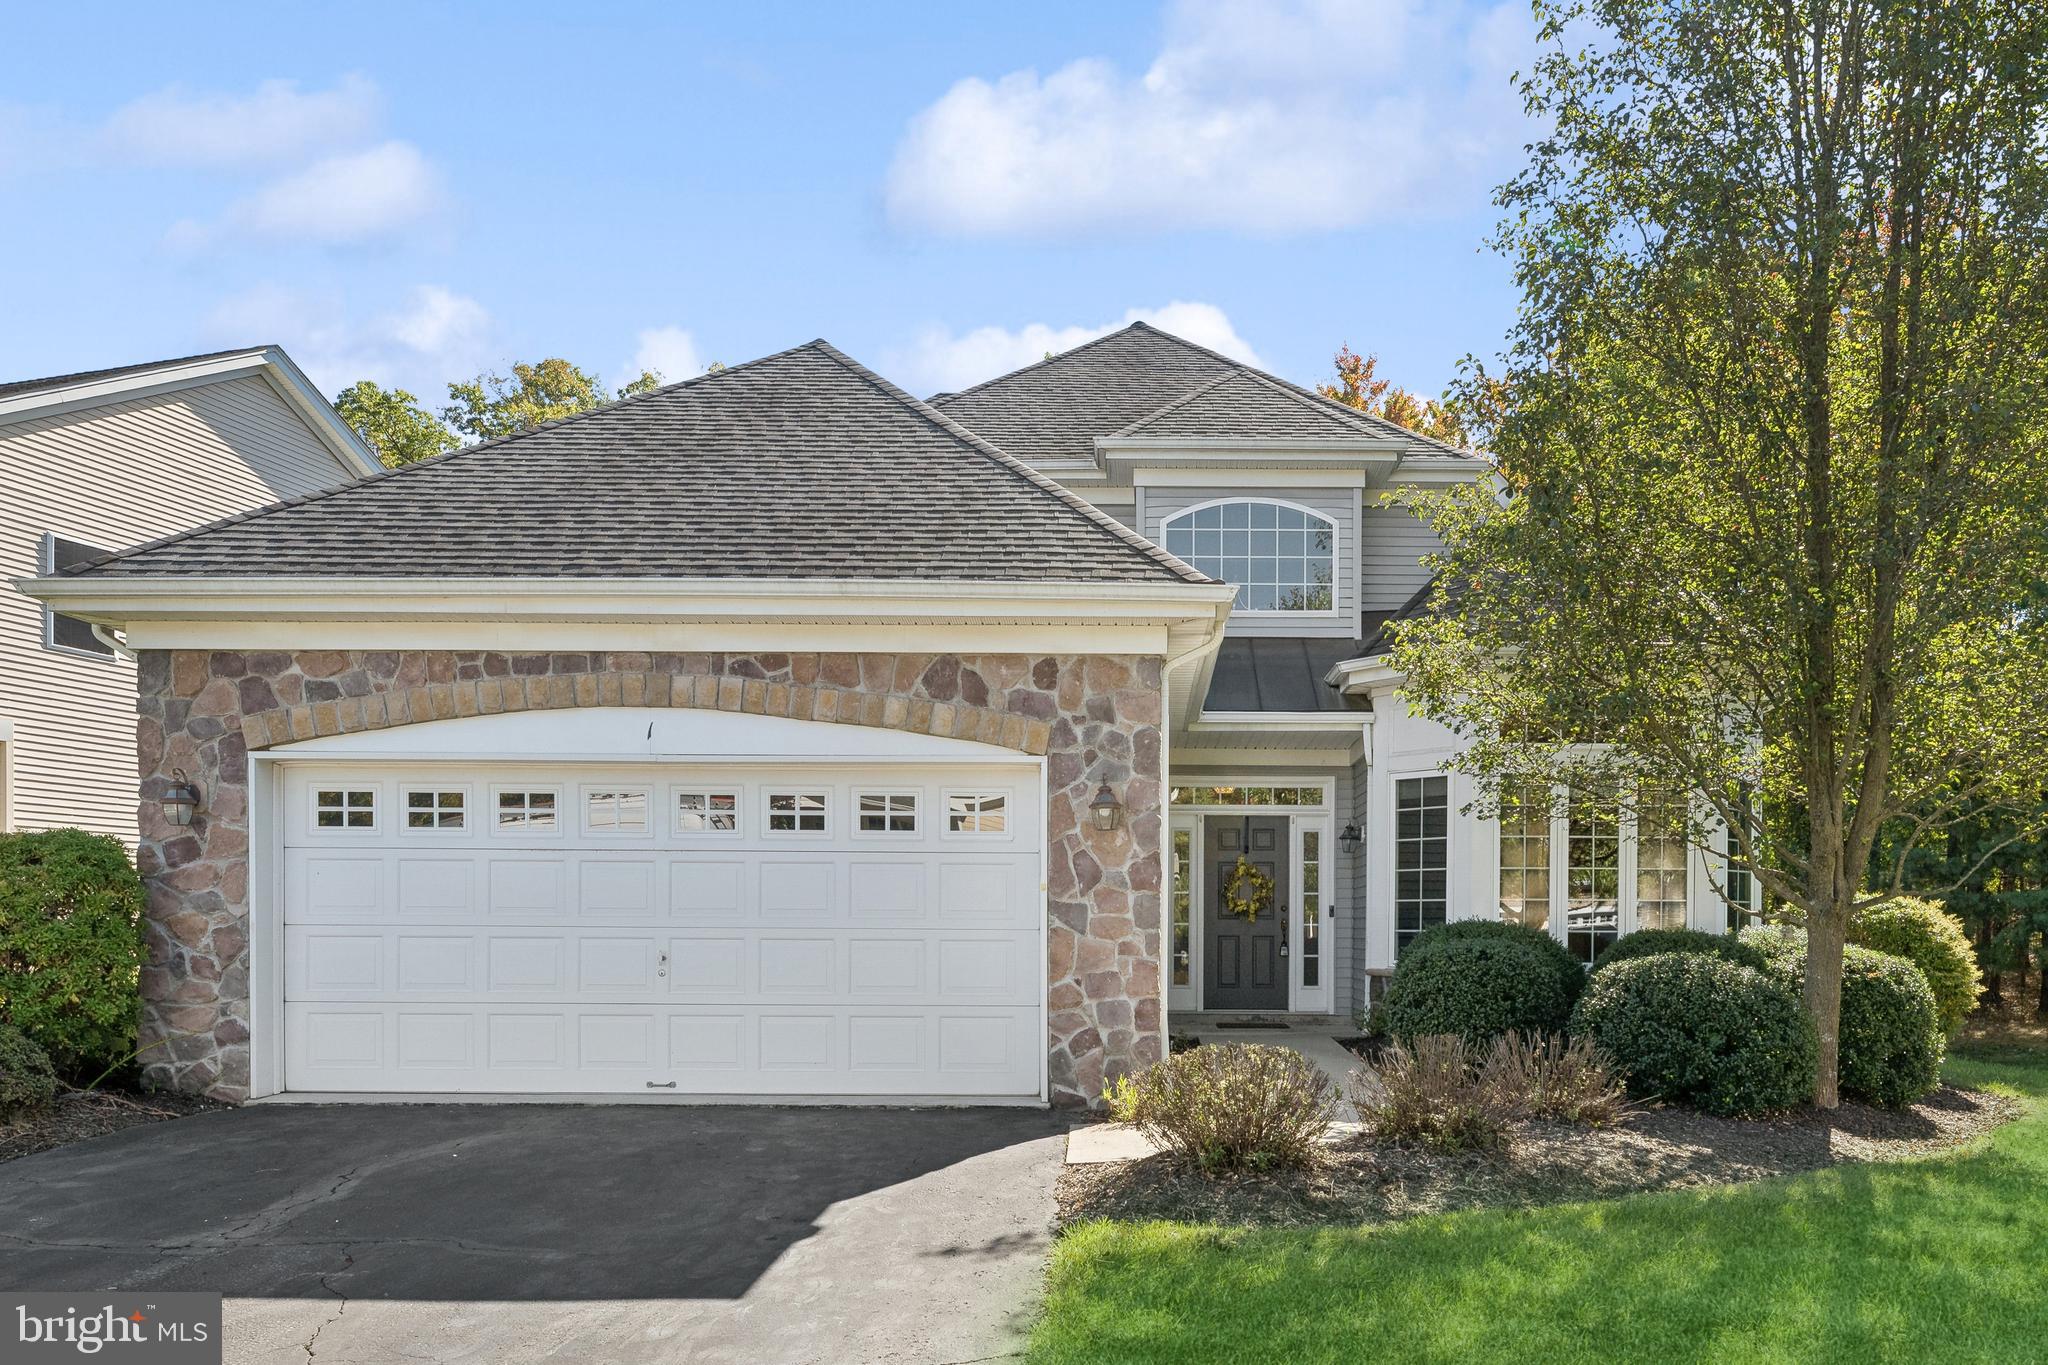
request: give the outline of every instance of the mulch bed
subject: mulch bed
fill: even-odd
[[[1441,1154],[1418,1148],[1375,1145],[1364,1135],[1332,1146],[1326,1161],[1314,1170],[1208,1178],[1179,1158],[1164,1154],[1137,1161],[1066,1167],[1057,1189],[1061,1225],[1094,1218],[1174,1220],[1250,1226],[1375,1223],[1468,1207],[1531,1206],[1639,1192],[1735,1183],[1807,1171],[1845,1162],[1892,1161],[1927,1156],[1958,1146],[2019,1115],[2019,1103],[2002,1096],[1946,1087],[1899,1112],[1846,1103],[1831,1114],[1806,1109],[1763,1121],[1721,1119],[1678,1108],[1634,1108],[1613,1127],[1596,1131],[1547,1121],[1519,1124],[1502,1152]]]
[[[132,1127],[184,1117],[231,1106],[202,1097],[170,1093],[138,1093],[116,1090],[63,1090],[51,1104],[0,1124],[0,1162]]]

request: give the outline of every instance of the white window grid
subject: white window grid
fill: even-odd
[[[736,788],[721,790],[713,788],[679,788],[673,794],[671,805],[676,835],[680,837],[710,836],[715,837],[737,837],[741,832],[741,792]]]
[[[830,834],[831,797],[828,792],[813,790],[782,790],[764,792],[764,832],[770,835],[824,837]]]
[[[894,790],[861,790],[854,793],[854,834],[870,837],[896,837],[915,836],[921,829],[920,795],[917,791]]]
[[[352,786],[345,783],[316,786],[312,792],[312,824],[315,830],[326,832],[368,833],[377,830],[378,790],[375,786]]]
[[[441,834],[466,833],[470,826],[470,795],[467,787],[438,784],[404,784],[401,789],[404,795],[400,829],[409,834]]]
[[[514,784],[494,787],[489,816],[492,830],[500,834],[521,837],[559,837],[563,834],[562,794],[559,788],[537,785]]]
[[[581,788],[583,831],[594,836],[642,836],[651,832],[652,791],[648,787],[617,784],[592,784]]]
[[[950,838],[975,839],[1007,839],[1013,837],[1011,814],[1013,793],[1005,791],[973,790],[948,790],[943,795],[943,834]]]

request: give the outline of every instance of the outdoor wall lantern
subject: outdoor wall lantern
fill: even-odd
[[[1338,840],[1341,850],[1347,854],[1355,854],[1363,843],[1362,828],[1354,821],[1347,824],[1338,836]]]
[[[172,825],[180,827],[189,827],[200,804],[200,793],[196,785],[191,782],[182,768],[174,768],[172,774],[173,782],[165,791],[161,799],[161,804],[167,818]]]
[[[1094,824],[1098,830],[1107,831],[1114,830],[1119,824],[1123,809],[1122,804],[1108,784],[1104,783],[1100,786],[1089,807]]]

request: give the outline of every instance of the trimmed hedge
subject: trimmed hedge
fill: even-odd
[[[1594,974],[1615,963],[1665,953],[1706,953],[1761,971],[1767,962],[1761,952],[1731,935],[1710,933],[1691,929],[1643,929],[1620,937],[1596,958],[1591,969]]]
[[[1837,1081],[1842,1094],[1885,1107],[1902,1108],[1936,1089],[1946,1046],[1933,991],[1918,967],[1907,959],[1853,944],[1845,946],[1838,1037]],[[1746,937],[1765,949],[1771,973],[1796,995],[1803,991],[1806,947],[1805,931],[1785,927],[1744,932]]]
[[[0,1023],[0,1119],[8,1118],[20,1111],[39,1107],[50,1102],[56,1092],[56,1078],[47,1052],[16,1029]]]
[[[1792,1107],[1811,1097],[1818,1051],[1814,1034],[1796,995],[1772,975],[1715,955],[1689,952],[1653,955],[1616,963],[1592,978],[1572,1015],[1572,1034],[1589,1039],[1614,1060],[1632,1094],[1687,1103],[1710,1113],[1735,1116],[1763,1114]]]
[[[1382,1001],[1387,1031],[1401,1040],[1454,1033],[1477,1047],[1512,1030],[1531,1035],[1563,1032],[1585,981],[1585,971],[1563,946],[1544,931],[1492,921],[1462,921],[1431,929],[1418,936],[1401,955]]]
[[[1855,944],[1909,960],[1920,969],[1934,997],[1940,1027],[1945,1037],[1952,1037],[1970,1013],[1983,989],[1975,953],[1962,922],[1934,902],[1912,898],[1903,898],[1852,917],[1847,937]]]
[[[102,1067],[126,1059],[134,1050],[139,1014],[138,980],[144,952],[142,921],[145,899],[144,887],[119,840],[72,828],[0,836],[0,1016],[42,1047],[60,1071]]]

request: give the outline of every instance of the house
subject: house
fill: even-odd
[[[375,471],[376,459],[283,353],[275,348],[251,348],[0,385],[0,580],[38,577],[231,514],[320,491]],[[0,831],[74,826],[136,842],[134,666],[103,634],[6,586],[0,586]]]
[[[1408,714],[1385,656],[1385,621],[1424,602],[1431,534],[1387,493],[1489,476],[1488,464],[1140,324],[973,389],[920,402],[821,341],[24,584],[61,612],[120,630],[139,653],[142,864],[153,885],[147,1025],[158,1079],[223,1095],[532,1092],[1094,1103],[1106,1078],[1160,1058],[1170,1021],[1204,1012],[1286,1014],[1323,1027],[1361,1008],[1407,939],[1444,919],[1511,914],[1592,948],[1619,928],[1710,915],[1707,879],[1610,814],[1565,804],[1500,826],[1465,808],[1453,737]]]

